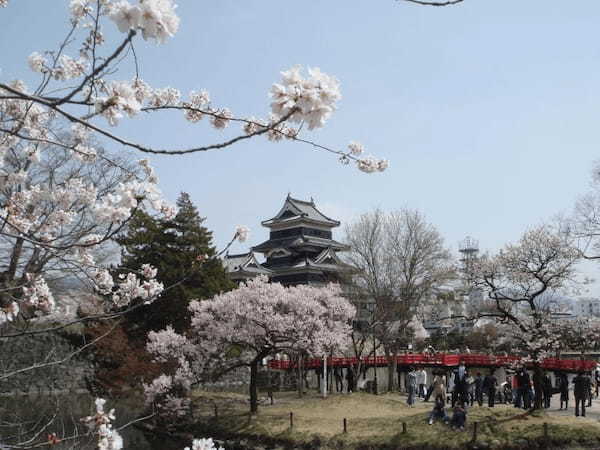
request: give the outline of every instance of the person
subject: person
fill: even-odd
[[[573,380],[574,387],[575,407],[575,415],[577,418],[580,414],[580,406],[581,408],[581,416],[585,417],[586,398],[587,398],[589,391],[590,378],[581,370]]]
[[[407,400],[407,404],[411,407],[415,404],[415,397],[417,393],[417,374],[414,368],[411,366],[407,375],[407,391],[408,395]]]
[[[352,365],[349,365],[349,366],[346,373],[347,387],[347,391],[348,393],[352,393],[354,391],[355,387],[355,374],[354,369]]]
[[[592,405],[592,398],[593,394],[592,393],[593,389],[592,382],[592,374],[591,372],[587,375],[589,382],[589,389],[587,395],[587,407],[591,407]]]
[[[443,399],[445,405],[446,397],[446,377],[441,371],[435,374],[432,384],[431,394],[435,398],[439,397]]]
[[[518,376],[518,372],[512,376],[511,384],[512,392],[512,397],[514,405],[514,407],[520,408],[521,406],[521,399],[519,393],[519,386],[518,382],[519,378]]]
[[[495,401],[497,384],[497,380],[494,374],[494,369],[490,369],[489,374],[485,378],[483,382],[483,390],[488,397],[488,407],[495,407]]]
[[[336,392],[343,392],[343,381],[342,370],[339,366],[335,366],[333,370],[333,374],[335,379],[335,384]]]
[[[467,369],[463,360],[461,360],[458,367],[454,373],[454,388],[452,398],[452,406],[454,406],[458,399],[463,405],[466,405],[468,400],[467,395],[468,387],[467,378],[469,377]]]
[[[502,401],[504,403],[511,404],[513,400],[512,397],[512,382],[511,377],[507,376],[505,382],[504,381],[501,385]]]
[[[449,419],[445,411],[445,401],[443,397],[437,396],[436,395],[434,407],[430,413],[428,423],[432,425],[436,419],[441,419],[444,423],[448,423]]]
[[[531,386],[531,380],[529,374],[525,368],[522,368],[519,373],[518,378],[519,378],[518,382],[519,386],[519,398],[522,399],[523,405],[522,405],[524,409],[531,409],[531,398],[530,394]]]
[[[482,372],[477,372],[474,383],[475,387],[475,399],[480,407],[483,405],[483,385],[484,379],[481,373]]]
[[[425,398],[425,388],[427,380],[427,374],[424,368],[421,368],[417,373],[418,392],[418,396],[421,398]]]
[[[450,424],[453,430],[454,429],[464,430],[466,423],[466,410],[462,402],[458,402],[454,408],[452,418]]]
[[[568,409],[569,393],[569,384],[567,375],[563,373],[559,374],[559,378],[558,385],[559,383],[560,400],[560,410],[564,409],[563,408],[563,401],[565,406],[564,410]]]
[[[320,367],[315,368],[315,374],[317,381],[317,392],[320,392],[321,390],[321,378],[322,380],[324,374],[324,370],[322,366],[318,366]]]
[[[467,393],[468,402],[469,406],[473,406],[475,399],[475,378],[471,376],[466,380],[467,384],[467,389],[468,395]]]
[[[553,394],[552,389],[552,383],[550,377],[547,372],[544,372],[542,383],[543,403],[543,408],[550,408],[552,395]]]
[[[599,397],[600,383],[600,369],[597,365],[595,372],[595,395],[597,399]]]

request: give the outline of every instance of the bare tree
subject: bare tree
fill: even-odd
[[[395,356],[413,339],[413,331],[411,325],[425,300],[429,298],[435,288],[442,285],[454,276],[454,268],[450,252],[445,248],[443,238],[434,226],[427,222],[423,214],[416,210],[405,209],[387,214],[378,209],[372,212],[364,214],[357,221],[346,228],[346,241],[351,248],[347,261],[359,270],[352,281],[357,297],[372,302],[373,310],[363,329],[353,336],[354,341],[363,343],[370,335],[377,339],[391,361],[388,372],[388,385],[392,388],[394,384]]]
[[[553,226],[543,225],[526,232],[516,244],[508,244],[494,256],[484,256],[479,260],[477,270],[477,284],[487,293],[487,299],[481,306],[479,317],[494,317],[501,326],[504,337],[510,341],[515,349],[519,350],[527,357],[531,358],[534,364],[535,408],[541,408],[541,387],[542,373],[540,362],[559,348],[560,338],[557,332],[561,324],[554,318],[552,295],[576,283],[576,265],[580,258],[580,254],[569,235],[556,230]]]

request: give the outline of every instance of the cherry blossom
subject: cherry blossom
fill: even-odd
[[[309,78],[304,78],[301,74],[301,66],[295,66],[288,70],[281,72],[282,78],[281,83],[274,83],[271,89],[271,96],[273,100],[271,104],[272,111],[275,116],[280,118],[292,113],[290,120],[294,122],[307,122],[309,130],[322,127],[336,108],[336,103],[341,97],[338,80],[322,72],[317,68],[308,68]]]
[[[224,450],[223,447],[217,447],[211,437],[205,439],[194,439],[192,443],[192,447],[185,447],[184,450]]]
[[[175,13],[176,6],[172,0],[140,0],[139,4],[134,6],[127,1],[121,0],[114,4],[111,9],[110,17],[115,23],[120,32],[126,32],[130,30],[141,29],[144,39],[148,40],[153,39],[160,43],[164,43],[169,37],[173,37],[177,31],[179,26],[179,18]]]
[[[47,69],[47,59],[37,52],[33,52],[28,58],[28,64],[32,71],[37,72],[44,73]]]
[[[88,426],[90,432],[97,436],[97,450],[119,450],[123,449],[123,440],[118,431],[113,428],[112,423],[115,419],[115,410],[111,409],[108,413],[104,411],[105,400],[101,398],[97,398],[95,401],[96,411],[95,415],[82,418],[81,421]]]
[[[244,242],[248,239],[249,233],[250,231],[248,227],[241,225],[240,225],[236,227],[235,235],[238,241],[240,242]]]
[[[147,348],[161,362],[172,361],[178,363],[180,380],[178,388],[181,393],[184,378],[191,377],[197,382],[212,373],[222,373],[232,367],[246,365],[251,368],[251,410],[256,412],[256,365],[265,357],[276,353],[287,352],[320,355],[346,346],[351,328],[350,324],[356,310],[341,294],[341,288],[335,284],[322,287],[300,286],[287,288],[277,283],[269,283],[266,277],[258,277],[240,285],[238,289],[216,296],[210,301],[195,301],[190,304],[192,315],[192,332],[187,336],[179,335],[170,328],[156,333],[149,333]],[[149,387],[149,396],[158,391],[158,387]],[[163,378],[159,386],[164,386],[167,379]],[[230,352],[235,346],[236,352]]]
[[[363,145],[357,142],[352,141],[348,146],[349,150],[352,155],[357,156],[361,155],[364,151],[364,149]]]

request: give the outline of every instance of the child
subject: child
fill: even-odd
[[[444,398],[440,396],[436,396],[435,400],[435,404],[429,416],[429,425],[432,425],[436,419],[441,419],[444,423],[448,423],[448,417],[446,414],[444,406],[445,402]]]
[[[463,431],[466,424],[466,411],[462,402],[458,402],[454,408],[453,415],[450,424],[453,429],[458,429]]]

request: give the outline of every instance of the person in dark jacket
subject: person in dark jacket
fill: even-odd
[[[354,391],[355,387],[355,374],[354,369],[352,365],[350,365],[347,370],[346,374],[347,386],[347,392],[350,393]]]
[[[496,390],[497,386],[497,380],[494,375],[494,371],[492,368],[489,373],[485,378],[483,382],[483,391],[487,394],[488,398],[488,407],[494,407],[495,403]]]
[[[467,416],[466,409],[462,402],[458,402],[454,408],[453,413],[450,424],[453,429],[464,430],[466,423]]]
[[[467,379],[469,376],[468,371],[465,365],[464,361],[461,360],[457,369],[454,370],[454,388],[452,398],[452,406],[454,407],[457,400],[464,405],[466,405],[468,401],[468,384]]]
[[[592,379],[593,374],[591,372],[586,376],[588,376],[589,382],[589,391],[587,397],[587,407],[591,407],[592,406],[593,386],[593,381],[592,383],[593,377]]]
[[[542,381],[543,404],[544,409],[550,408],[551,400],[553,392],[552,391],[552,383],[550,377],[547,372],[545,372]]]
[[[560,410],[564,409],[563,408],[563,401],[565,406],[564,410],[568,409],[569,393],[569,384],[567,375],[562,372],[559,376],[559,380],[558,384],[560,395]]]
[[[432,425],[436,419],[441,419],[444,423],[448,423],[449,419],[445,411],[445,399],[438,395],[435,399],[435,404],[429,416],[429,422],[428,420],[429,425]]]
[[[573,380],[574,387],[575,407],[575,415],[577,418],[580,414],[580,405],[581,407],[581,416],[585,417],[585,412],[586,400],[589,393],[590,387],[590,380],[588,376],[583,372],[579,372]]]
[[[518,377],[519,395],[518,393],[519,399],[523,399],[523,409],[530,409],[531,405],[531,398],[530,394],[531,384],[531,380],[529,374],[525,368],[522,368],[516,377]]]
[[[483,403],[483,388],[484,378],[481,373],[482,372],[477,372],[474,383],[475,385],[475,399],[480,407]]]
[[[343,379],[342,368],[338,366],[335,366],[333,370],[333,375],[335,379],[335,386],[336,392],[343,392]]]

